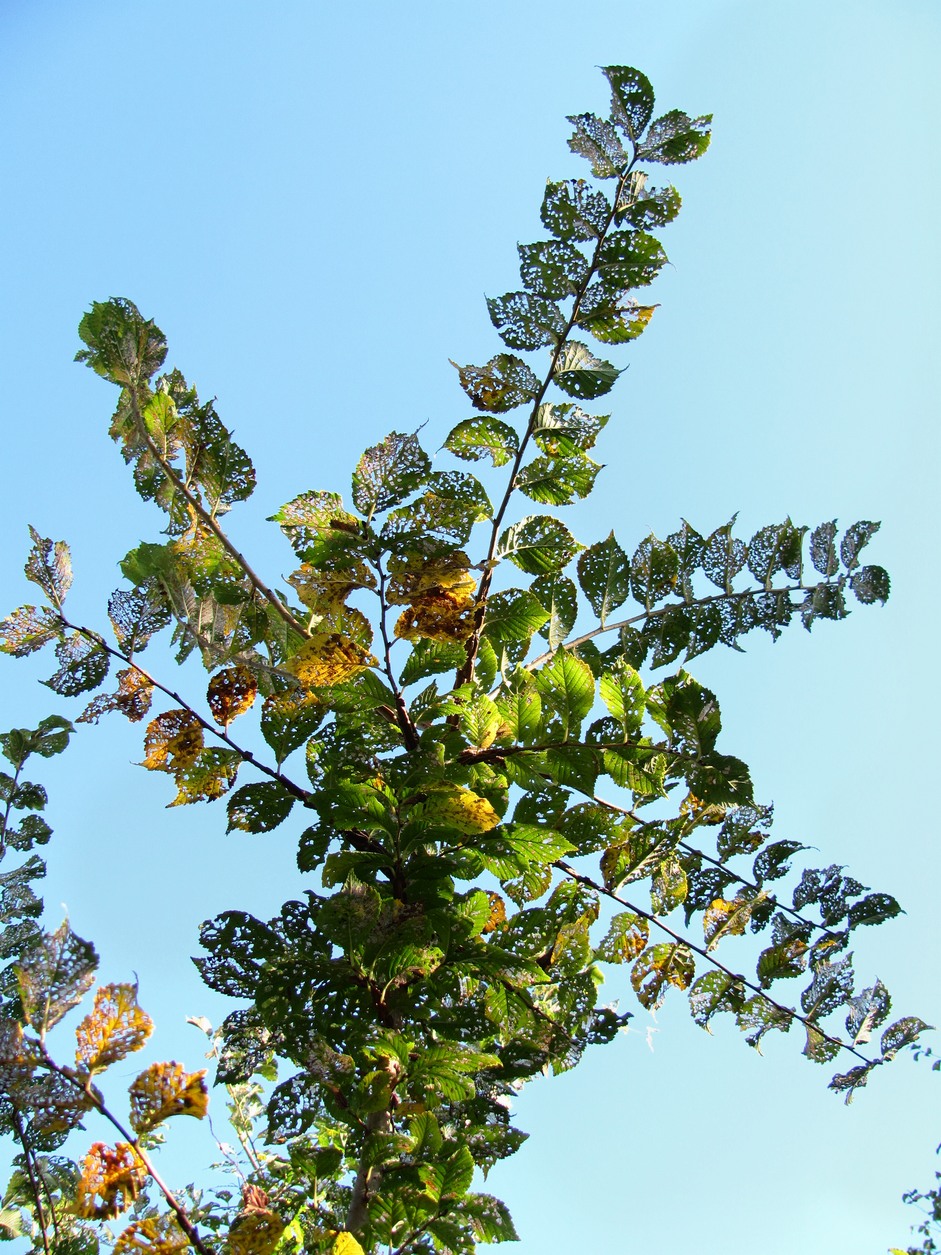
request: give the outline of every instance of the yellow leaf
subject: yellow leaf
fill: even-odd
[[[433,791],[429,791],[422,805],[422,813],[428,820],[445,825],[463,835],[473,835],[489,831],[500,823],[500,819],[489,801],[467,789],[452,785],[444,784],[435,787]]]
[[[476,583],[469,571],[469,559],[462,551],[434,560],[405,559],[390,565],[389,604],[407,604],[409,608],[400,616],[395,626],[395,637],[408,640],[429,639],[446,642],[466,640],[473,633]]]
[[[141,1048],[151,1034],[153,1027],[152,1019],[137,1004],[137,986],[128,984],[110,984],[96,990],[94,1008],[76,1028],[76,1064],[90,1073],[102,1070],[129,1054]]]
[[[339,633],[316,633],[285,663],[285,668],[306,688],[336,685],[367,668],[376,665],[375,657],[350,638]]]
[[[224,795],[231,787],[237,775],[239,760],[229,751],[217,748],[203,749],[191,765],[173,772],[178,791],[170,807],[197,802],[202,800],[213,801]]]
[[[130,1087],[130,1122],[134,1132],[139,1135],[151,1129],[169,1117],[176,1115],[189,1115],[199,1119],[206,1115],[208,1107],[208,1092],[205,1081],[205,1069],[188,1075],[181,1064],[174,1062],[154,1063],[136,1078]]]
[[[145,736],[145,757],[142,764],[150,770],[174,772],[192,766],[203,747],[203,729],[196,716],[190,710],[178,709],[160,715],[149,723]]]
[[[337,570],[324,570],[305,563],[287,579],[295,589],[302,603],[313,612],[326,615],[342,606],[351,592],[360,588],[376,588],[376,578],[363,561],[357,561],[350,566]]]
[[[146,1168],[133,1146],[119,1141],[113,1150],[103,1143],[95,1143],[84,1160],[76,1194],[76,1213],[83,1218],[105,1219],[114,1217],[126,1209],[136,1200],[147,1177]]]
[[[113,1255],[130,1255],[134,1252],[138,1252],[142,1255],[175,1255],[190,1245],[189,1240],[180,1227],[174,1214],[169,1212],[157,1217],[150,1217],[133,1223],[120,1234],[113,1247]]]
[[[506,911],[504,901],[500,895],[495,892],[487,890],[487,894],[490,904],[490,912],[487,921],[482,930],[483,934],[489,934],[502,927],[506,920]]]
[[[255,700],[258,690],[257,680],[249,669],[239,664],[225,669],[213,675],[209,682],[207,695],[209,707],[215,721],[226,727],[237,717],[249,710]]]
[[[266,1209],[259,1209],[241,1213],[233,1222],[226,1240],[226,1251],[231,1255],[269,1255],[277,1245],[285,1227],[283,1220],[273,1211]]]
[[[331,1248],[331,1255],[365,1255],[363,1248],[352,1234],[348,1232],[340,1232],[337,1236]]]

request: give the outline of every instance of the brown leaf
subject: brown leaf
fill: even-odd
[[[148,726],[145,737],[145,757],[142,764],[148,769],[173,773],[192,765],[203,747],[203,729],[194,713],[185,709],[176,709],[157,716]]]

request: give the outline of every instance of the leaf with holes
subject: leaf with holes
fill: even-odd
[[[93,1011],[83,1019],[76,1029],[76,1063],[79,1069],[91,1074],[103,1070],[115,1062],[142,1048],[153,1030],[153,1021],[137,1004],[137,985],[111,984],[97,989]]]
[[[585,344],[571,340],[566,342],[556,360],[552,379],[564,392],[579,399],[594,399],[610,391],[621,372],[610,363],[594,356]]]
[[[138,1136],[154,1128],[168,1118],[178,1115],[187,1115],[199,1119],[205,1118],[208,1108],[208,1092],[205,1080],[206,1070],[189,1073],[178,1062],[160,1062],[151,1065],[135,1079],[129,1089],[131,1127]]]

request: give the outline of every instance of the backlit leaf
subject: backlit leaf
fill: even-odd
[[[151,1216],[131,1224],[118,1236],[113,1248],[113,1255],[176,1255],[190,1245],[189,1240],[180,1227],[176,1217],[171,1211],[158,1216]]]
[[[153,1063],[138,1076],[129,1088],[131,1127],[138,1136],[152,1129],[171,1116],[186,1115],[201,1119],[206,1115],[208,1108],[208,1092],[205,1081],[205,1070],[187,1074],[181,1064],[175,1062]]]
[[[595,690],[594,679],[589,667],[568,650],[558,650],[549,664],[534,673],[533,679],[545,705],[550,706],[561,718],[566,735],[575,729],[588,714],[594,702]]]
[[[604,233],[611,215],[611,206],[604,194],[582,179],[574,179],[561,182],[548,182],[541,209],[542,222],[551,233],[561,239],[582,241],[600,237]]]
[[[184,767],[176,769],[173,773],[178,792],[169,807],[203,801],[213,801],[223,796],[234,784],[241,759],[236,751],[220,747],[204,748],[191,763]]]
[[[89,1073],[100,1071],[142,1047],[152,1032],[153,1022],[137,1003],[137,986],[128,984],[111,984],[97,989],[93,1009],[76,1028],[76,1064]]]
[[[392,432],[379,444],[368,449],[362,456],[353,477],[352,498],[356,507],[367,519],[400,503],[424,482],[431,469],[430,459],[421,447],[415,434],[408,435]]]
[[[552,379],[566,393],[580,399],[594,399],[610,391],[621,372],[610,363],[594,356],[585,344],[570,339],[557,357]]]
[[[330,1255],[365,1255],[362,1247],[354,1236],[350,1233],[346,1231],[338,1233],[331,1248]]]
[[[631,972],[631,983],[642,1005],[648,1009],[655,1009],[661,1005],[670,986],[682,989],[688,988],[693,978],[695,965],[693,955],[687,946],[681,943],[660,943],[646,949],[634,962]]]
[[[151,707],[154,685],[150,677],[134,667],[120,670],[117,674],[119,686],[114,694],[102,694],[92,699],[78,718],[77,722],[96,723],[102,714],[114,711],[120,712],[131,722],[139,722],[145,717]]]
[[[72,582],[72,573],[69,546],[63,541],[56,542],[42,537],[31,526],[29,530],[33,545],[25,566],[26,577],[41,588],[55,608],[61,609]]]
[[[297,679],[304,688],[324,687],[338,684],[368,667],[376,665],[376,659],[368,650],[349,637],[337,632],[316,632],[290,657],[284,668]]]
[[[623,604],[630,592],[630,562],[611,531],[605,541],[590,546],[580,555],[577,566],[579,582],[592,608],[603,626],[611,612]]]
[[[548,613],[549,619],[538,630],[542,636],[547,638],[550,649],[555,650],[566,640],[575,623],[578,608],[577,589],[574,583],[569,577],[561,575],[547,575],[536,578],[531,585],[531,591]]]
[[[703,915],[703,927],[708,950],[713,950],[724,935],[743,935],[755,906],[763,894],[757,898],[736,898],[732,900],[715,899]]]
[[[462,367],[452,362],[458,371],[461,385],[476,409],[496,413],[501,413],[512,409],[535,397],[539,389],[539,380],[523,360],[508,354],[498,354],[482,367],[470,365]]]
[[[27,1020],[37,1032],[44,1033],[58,1022],[73,1006],[77,1005],[92,983],[98,960],[94,947],[73,933],[66,919],[54,933],[44,935],[38,943],[30,947],[22,961],[15,969],[20,997]]]
[[[149,770],[172,773],[193,766],[203,747],[203,729],[194,712],[184,709],[176,709],[158,716],[148,725],[145,736],[143,765]]]
[[[650,121],[654,105],[654,91],[648,78],[639,71],[631,67],[621,66],[607,66],[602,70],[612,89],[612,118],[632,142],[637,142]]]
[[[61,696],[74,696],[97,687],[107,675],[109,664],[109,655],[98,642],[79,632],[73,632],[60,641],[56,648],[56,655],[61,667],[45,684]]]
[[[76,1188],[75,1212],[83,1218],[110,1219],[127,1209],[138,1198],[147,1176],[146,1168],[133,1146],[125,1142],[117,1142],[113,1149],[102,1143],[95,1143],[82,1162],[81,1175]]]
[[[15,610],[0,622],[0,651],[16,657],[24,657],[43,647],[47,643],[60,637],[61,628],[58,618],[45,607],[39,608],[27,604]]]
[[[521,279],[525,287],[539,297],[551,300],[560,300],[576,293],[582,285],[588,273],[588,261],[575,247],[563,241],[553,240],[518,246]]]
[[[566,319],[557,306],[549,300],[523,292],[512,292],[498,298],[488,298],[487,305],[491,320],[507,346],[514,349],[531,350],[558,342],[565,329]]]
[[[605,239],[599,251],[597,266],[598,279],[602,289],[613,296],[618,296],[629,290],[649,285],[659,273],[668,260],[663,248],[655,237],[642,231],[629,229],[612,233]]]
[[[295,799],[278,781],[270,780],[244,785],[231,795],[227,804],[228,822],[227,831],[240,831],[259,833],[271,831],[285,820],[292,809]]]
[[[488,832],[499,824],[500,820],[491,803],[468,789],[442,784],[434,791],[429,793],[420,806],[420,813],[423,819],[437,826],[441,826],[467,836]]]
[[[507,528],[500,537],[497,553],[497,558],[507,558],[526,573],[536,575],[548,574],[561,570],[571,559],[580,547],[567,527],[559,520],[547,515],[530,516]]]
[[[515,457],[518,449],[518,439],[515,429],[500,419],[486,415],[481,417],[464,420],[452,429],[445,441],[444,447],[461,459],[476,461],[488,457],[494,466],[504,465]]]
[[[568,116],[567,120],[575,126],[575,132],[568,142],[570,150],[590,161],[593,175],[602,179],[615,177],[627,166],[629,161],[613,124],[590,114]]]
[[[627,911],[619,913],[613,917],[608,932],[597,949],[596,956],[600,960],[616,963],[630,962],[640,954],[647,945],[649,933],[649,922],[643,917]]]
[[[693,119],[680,110],[673,110],[652,123],[639,149],[641,160],[666,164],[686,163],[696,159],[707,150],[710,140],[711,115],[706,115]]]
[[[243,1211],[233,1222],[226,1239],[225,1250],[228,1255],[271,1255],[280,1240],[285,1228],[285,1223],[277,1213],[268,1208],[255,1210]]]

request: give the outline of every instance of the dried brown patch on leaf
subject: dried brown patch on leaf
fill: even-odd
[[[390,565],[388,604],[409,606],[395,624],[395,637],[412,640],[427,639],[449,642],[466,640],[474,631],[474,618],[476,582],[469,569],[469,560],[465,552],[457,551],[436,559],[406,558]]]

